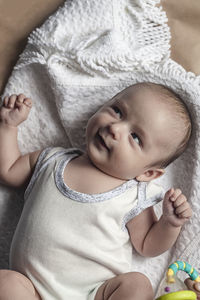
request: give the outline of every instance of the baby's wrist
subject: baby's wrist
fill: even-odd
[[[169,216],[163,214],[160,219],[160,222],[161,220],[163,226],[166,227],[171,228],[175,228],[177,229],[180,228],[180,230],[183,225],[182,224],[178,224],[175,222],[173,222],[171,221]]]
[[[2,121],[0,121],[0,126],[2,129],[11,130],[17,130],[18,126],[17,125],[13,125],[6,123]]]

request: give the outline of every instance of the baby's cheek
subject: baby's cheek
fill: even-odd
[[[136,174],[136,172],[134,172],[138,169],[135,169],[135,168],[129,159],[125,159],[128,157],[124,156],[117,156],[113,159],[112,164],[112,166],[115,170],[117,174],[118,172],[118,177],[120,177],[125,180],[129,180],[135,178]],[[123,154],[123,151],[122,152]]]
[[[96,113],[92,116],[91,116],[87,123],[87,127],[92,128],[93,127],[101,121],[101,116],[97,113]]]
[[[91,134],[92,129],[94,126],[94,122],[93,118],[90,118],[87,123],[86,128],[86,134]]]

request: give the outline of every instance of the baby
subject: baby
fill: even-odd
[[[132,247],[143,256],[157,256],[169,249],[175,242],[182,227],[192,215],[190,205],[180,189],[171,188],[163,195],[163,188],[151,181],[164,174],[166,166],[176,159],[185,150],[191,135],[191,121],[187,108],[180,98],[169,89],[161,85],[150,83],[140,83],[131,86],[118,93],[89,119],[86,130],[86,152],[75,148],[67,149],[60,147],[51,147],[24,155],[20,154],[17,141],[17,126],[27,118],[32,105],[32,100],[22,94],[5,97],[0,113],[0,182],[16,187],[26,186],[24,208],[12,242],[10,256],[10,270],[0,270],[0,300],[36,299],[91,300],[149,300],[154,298],[153,290],[148,278],[140,272],[131,272],[132,254]],[[163,198],[163,213],[158,221],[152,206]]]

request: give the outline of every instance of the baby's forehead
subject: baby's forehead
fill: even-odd
[[[148,119],[156,121],[164,121],[168,124],[165,126],[171,129],[171,127],[176,128],[176,130],[182,126],[182,118],[179,113],[180,108],[175,104],[173,99],[166,95],[163,92],[156,89],[152,89],[147,86],[139,86],[135,85],[137,86],[132,86],[125,89],[120,92],[114,96],[111,100],[111,105],[115,104],[119,104],[126,108],[126,111],[129,111],[135,115],[136,114],[142,118]]]
[[[133,96],[137,93],[139,89],[135,86],[136,87],[130,86],[132,87],[128,87],[122,90],[115,95],[114,96],[113,98],[117,98],[121,99],[121,98],[129,96],[127,97],[129,97]],[[143,89],[144,91],[144,88]]]
[[[173,112],[181,110],[180,109],[180,104],[182,101],[182,99],[176,99],[180,96],[177,95],[167,87],[152,83],[143,83],[139,84],[136,84],[128,87],[121,91],[112,97],[114,98],[110,99],[114,101],[119,100],[124,101],[129,100],[129,103],[132,104],[132,101],[137,100],[137,102],[144,102],[148,101],[148,103],[154,102],[165,108],[165,110],[171,112],[173,115]]]
[[[113,97],[111,100],[113,102],[120,100],[123,101],[129,100],[128,102],[131,104],[133,100],[138,100],[140,101],[148,99],[148,101],[155,100],[159,100],[162,96],[163,95],[158,92],[153,90],[152,91],[149,87],[137,85],[136,85],[126,88],[115,95]]]

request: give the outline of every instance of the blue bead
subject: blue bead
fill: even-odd
[[[190,275],[190,277],[193,281],[194,280],[198,277],[198,272],[194,269],[193,273]]]
[[[178,270],[178,267],[174,264],[176,263],[174,263],[170,265],[169,268],[170,270],[171,268],[174,272],[175,275]]]
[[[184,270],[184,271],[189,274],[191,272],[192,266],[188,263],[187,262]]]
[[[182,261],[176,261],[177,265],[178,263],[179,269],[180,270],[184,270],[184,262]]]

